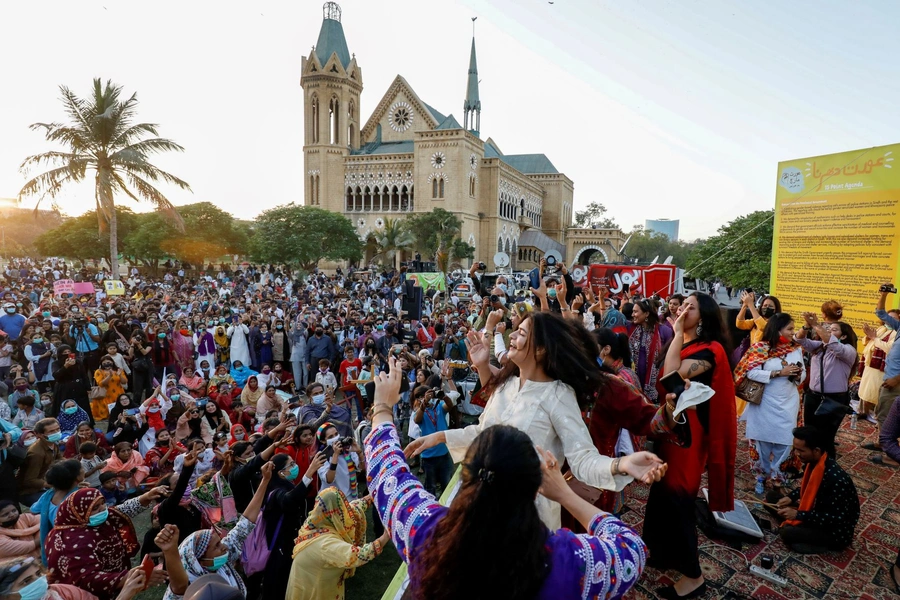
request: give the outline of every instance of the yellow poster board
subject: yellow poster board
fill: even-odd
[[[878,298],[878,288],[883,282],[900,280],[900,161],[900,144],[778,163],[770,293],[778,297],[784,310],[799,320],[801,311],[819,312],[822,302],[835,299],[844,306],[843,319],[860,332],[862,323],[877,324],[874,311]],[[896,306],[897,298],[889,298],[889,306]]]
[[[111,296],[124,295],[125,292],[123,283],[118,280],[104,280],[104,285],[107,296]]]

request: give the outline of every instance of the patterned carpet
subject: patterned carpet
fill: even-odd
[[[875,426],[861,420],[856,430],[849,429],[849,417],[838,434],[839,463],[853,478],[861,501],[861,515],[853,544],[842,552],[815,556],[797,554],[788,551],[775,532],[765,532],[765,538],[756,545],[744,544],[741,550],[748,560],[758,564],[759,554],[771,554],[781,563],[775,572],[788,580],[788,586],[778,586],[751,574],[743,557],[720,542],[709,540],[700,532],[701,565],[709,588],[703,600],[749,599],[764,600],[849,599],[872,600],[898,599],[889,571],[900,545],[900,470],[872,464],[867,460],[871,452],[859,446],[875,440]],[[656,599],[655,589],[671,583],[679,575],[675,572],[661,572],[648,567],[637,586],[625,597],[633,600]],[[752,496],[754,479],[749,469],[749,457],[741,423],[738,444],[736,495]],[[641,531],[648,487],[636,484],[629,487],[628,508],[621,518]],[[748,503],[754,515],[769,518],[761,505]]]

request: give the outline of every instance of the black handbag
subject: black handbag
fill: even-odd
[[[824,346],[820,357],[820,398],[820,402],[814,413],[815,416],[822,417],[834,417],[846,415],[849,410],[849,396],[846,402],[824,393]]]

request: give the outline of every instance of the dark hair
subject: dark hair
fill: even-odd
[[[69,490],[74,486],[77,479],[83,471],[83,469],[79,459],[68,459],[51,465],[45,476],[45,480],[49,485],[58,490]]]
[[[33,407],[35,404],[35,400],[32,395],[28,394],[29,395],[22,396],[16,399],[16,403],[28,407]]]
[[[126,441],[122,441],[114,445],[114,450],[117,454],[120,451],[127,449],[130,451],[133,451],[133,447],[131,443]]]
[[[529,351],[533,345],[535,350],[544,349],[543,357],[536,357],[537,361],[551,379],[560,381],[572,387],[579,405],[583,406],[590,401],[594,394],[605,389],[606,380],[602,374],[596,361],[599,351],[596,341],[582,325],[551,312],[532,312],[526,314],[522,322],[531,322],[530,338],[527,344]],[[505,367],[489,381],[485,393],[489,395],[499,388],[510,378],[519,374],[518,368],[513,361],[508,361]]]
[[[235,458],[241,457],[252,444],[248,441],[238,441],[231,446],[232,453]]]
[[[314,435],[315,432],[311,425],[307,424],[301,424],[296,427],[292,435],[292,444],[296,446],[300,446],[300,439],[303,433],[308,431]]]
[[[634,304],[630,302],[626,302],[621,305],[620,311],[626,318],[629,321],[631,321],[633,317],[633,308]]]
[[[718,342],[723,348],[727,355],[731,350],[731,346],[729,334],[723,322],[721,312],[717,302],[711,296],[699,292],[695,292],[689,295],[697,300],[701,324],[697,338],[705,342]]]
[[[626,334],[614,332],[611,328],[600,327],[594,330],[593,333],[600,349],[608,345],[611,349],[610,356],[615,360],[622,360],[624,365],[629,366],[632,361],[629,338]]]
[[[547,528],[539,518],[535,498],[542,480],[541,463],[529,436],[515,427],[496,425],[486,429],[475,438],[468,451],[461,476],[462,485],[445,516],[437,525],[421,550],[411,579],[419,583],[412,596],[434,600],[465,598],[500,597],[508,599],[532,599],[537,596],[548,574]],[[472,564],[480,564],[483,571],[479,577],[447,577],[448,573],[463,573]]]
[[[814,450],[818,449],[824,452],[828,452],[830,445],[824,434],[818,428],[811,426],[801,426],[793,429],[792,433],[793,437],[804,442],[807,448]]]
[[[50,417],[39,420],[34,426],[33,431],[37,434],[43,434],[49,426],[55,423],[58,424],[58,422],[55,418]]]
[[[760,308],[763,302],[767,300],[771,300],[775,306],[775,313],[782,313],[782,308],[780,300],[776,297],[772,295],[768,295],[763,297],[762,301],[760,303]]]
[[[98,449],[97,444],[93,442],[85,442],[80,445],[78,449],[80,454],[89,453],[96,453]]]
[[[288,454],[277,454],[272,457],[271,461],[274,466],[274,470],[276,474],[280,471],[284,469],[290,457]]]
[[[659,324],[659,319],[657,311],[651,301],[647,299],[643,299],[634,303],[634,306],[639,307],[643,312],[647,313],[647,322],[651,328]],[[633,309],[632,311],[632,317],[633,315]]]
[[[774,348],[780,343],[780,331],[786,327],[790,323],[794,321],[793,317],[787,313],[778,312],[769,319],[762,335],[762,340],[769,344],[769,348]]]
[[[108,471],[100,473],[99,478],[100,483],[103,484],[109,481],[118,477],[118,473],[111,471]]]
[[[277,417],[271,417],[264,420],[263,425],[263,429],[272,428],[277,427],[280,423],[280,419]]]

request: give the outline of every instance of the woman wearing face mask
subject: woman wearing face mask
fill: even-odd
[[[747,424],[746,435],[750,443],[751,472],[756,476],[755,494],[764,495],[766,480],[771,479],[774,489],[778,492],[786,479],[784,468],[789,465],[793,454],[793,430],[797,425],[800,398],[798,386],[802,385],[805,376],[802,349],[794,340],[794,320],[786,313],[778,313],[770,318],[764,331],[763,340],[750,346],[735,370],[735,386],[740,385],[746,377],[765,385],[761,401],[758,405],[749,404],[741,417]]]
[[[656,389],[660,365],[657,359],[660,352],[672,338],[672,332],[668,327],[664,327],[659,324],[657,314],[651,303],[646,300],[640,300],[634,303],[631,322],[628,327],[631,353],[643,393],[652,403],[658,404],[658,393]]]
[[[176,373],[177,364],[175,350],[171,341],[169,331],[169,327],[167,321],[162,321],[155,327],[155,333],[152,339],[152,350],[151,355],[154,368],[154,376],[159,381],[163,380],[165,374],[172,373]]]
[[[755,302],[756,298],[753,292],[743,291],[740,296],[741,304],[741,309],[738,313],[735,324],[738,329],[750,331],[750,344],[755,344],[763,339],[765,327],[769,319],[777,313],[781,313],[781,304],[777,297],[767,295],[760,306],[761,310],[757,311]],[[750,319],[745,318],[748,311],[751,315]]]
[[[223,433],[230,431],[232,425],[228,416],[216,403],[210,400],[203,408],[203,415],[209,427],[214,434]]]
[[[75,586],[64,584],[49,584],[39,561],[32,557],[20,557],[0,564],[0,598],[12,600],[95,600],[95,596]],[[121,600],[133,597],[129,595]]]
[[[308,493],[316,488],[317,471],[326,461],[324,453],[316,453],[304,471],[289,455],[277,453],[272,460],[274,475],[268,485],[267,496],[263,513],[265,520],[265,539],[271,552],[265,567],[263,583],[263,598],[285,598],[291,568],[294,541],[314,502],[315,494]]]
[[[209,385],[220,387],[222,383],[226,383],[233,387],[236,387],[236,383],[229,373],[226,364],[221,364],[217,366],[214,374],[209,378]]]
[[[213,333],[213,338],[215,346],[215,361],[208,364],[214,364],[227,365],[230,361],[230,343],[226,331],[227,331],[225,326],[219,325],[214,328]]]
[[[308,371],[306,367],[308,361],[307,352],[307,329],[305,321],[296,322],[292,321],[290,327],[288,335],[290,346],[290,361],[295,383],[301,389],[306,387],[308,380]]]
[[[802,314],[806,324],[796,335],[795,339],[810,356],[810,374],[808,387],[803,400],[803,417],[805,425],[815,427],[820,430],[829,443],[826,451],[832,457],[837,459],[834,441],[836,433],[849,409],[849,377],[854,373],[859,359],[857,351],[857,337],[851,325],[843,322],[824,324],[819,322],[815,314],[807,312]],[[826,396],[840,404],[844,409],[837,407],[823,414],[815,414]],[[807,339],[810,333],[815,334],[818,340]]]
[[[0,555],[4,560],[11,559],[22,559],[30,557],[40,558],[40,515],[33,513],[20,513],[17,503],[11,500],[0,500]]]
[[[260,324],[259,333],[259,343],[258,356],[257,360],[260,365],[271,365],[273,357],[272,346],[272,335],[268,328],[268,324],[264,322]]]
[[[202,377],[197,373],[195,372],[192,364],[188,364],[183,370],[179,381],[179,385],[187,388],[191,396],[195,398],[200,398],[206,395],[206,383]]]
[[[53,381],[53,359],[54,351],[42,330],[38,329],[31,337],[31,343],[24,346],[24,354],[27,361],[31,363],[37,385],[38,391],[42,393],[50,389]]]
[[[249,378],[252,376],[258,375],[258,373],[246,366],[243,362],[237,360],[232,363],[230,374],[232,379],[237,386],[242,388],[246,386]]]
[[[91,384],[83,364],[76,356],[69,346],[63,345],[57,349],[58,359],[54,362],[55,369],[52,375],[56,381],[52,414],[61,412],[61,406],[64,400],[73,399],[88,416],[92,426],[94,425],[88,393]]]
[[[151,354],[153,350],[152,346],[148,344],[142,331],[135,331],[131,338],[129,351],[127,357],[130,362],[133,375],[133,394],[136,402],[141,403],[145,397],[150,397],[153,393],[152,381],[154,376],[152,358]]]
[[[121,442],[128,442],[134,445],[147,433],[149,426],[139,409],[128,394],[124,393],[117,398],[116,403],[110,413],[107,432],[105,436],[108,443],[113,446]],[[141,445],[142,450],[152,446],[152,437],[150,437],[146,445]]]
[[[90,419],[90,415],[77,405],[74,400],[67,400],[63,402],[62,409],[57,417],[60,426],[60,430],[64,438],[74,434],[79,425],[85,422],[89,423]]]
[[[245,441],[247,438],[246,428],[240,424],[234,424],[231,428],[230,433],[229,446],[231,446],[238,442]]]
[[[228,326],[226,333],[230,340],[230,358],[233,364],[238,363],[245,364],[249,364],[251,360],[248,339],[250,330],[248,326],[249,319],[249,315],[244,315],[241,320]]]
[[[338,429],[341,436],[352,435],[351,414],[347,408],[335,405],[333,393],[326,392],[325,387],[319,383],[311,383],[306,390],[306,394],[310,401],[300,409],[300,422],[317,429],[328,420]]]
[[[93,594],[100,600],[114,600],[123,587],[131,566],[131,559],[140,548],[131,518],[148,508],[152,502],[161,498],[165,492],[158,488],[114,507],[107,508],[105,500],[99,491],[93,488],[79,490],[68,497],[59,508],[54,528],[47,538],[48,581],[52,584],[61,583],[75,585]],[[164,571],[154,570],[149,579],[150,586],[162,583],[165,579]]]
[[[190,399],[186,401],[186,411],[179,417],[175,432],[175,439],[180,442],[188,439],[195,438],[202,439],[205,444],[211,444],[213,439],[213,432],[207,420],[203,418],[201,408],[194,400]]]
[[[216,363],[216,333],[219,329],[223,335],[225,331],[223,324],[214,329],[215,321],[207,321],[207,327],[196,330],[193,335],[192,341],[196,350],[195,368],[199,368],[200,362],[205,360],[211,365]]]
[[[124,371],[116,366],[113,360],[106,355],[101,361],[100,369],[94,372],[95,385],[106,390],[105,396],[91,399],[91,411],[95,420],[106,420],[109,416],[109,405],[114,403],[119,396],[124,393],[128,380]]]
[[[264,388],[259,385],[257,375],[251,375],[248,379],[246,385],[242,391],[241,396],[241,402],[246,406],[256,408],[257,403],[264,392]]]
[[[235,567],[241,558],[244,542],[253,530],[258,519],[268,484],[272,477],[273,467],[270,462],[262,466],[262,480],[245,511],[235,527],[222,538],[216,529],[205,529],[192,533],[179,546],[180,563],[167,564],[171,583],[162,600],[181,600],[189,584],[200,577],[212,573],[220,577],[231,587],[238,589],[244,598],[247,593],[246,584]]]
[[[195,345],[194,341],[194,337],[190,330],[186,327],[181,319],[177,319],[171,335],[172,348],[175,356],[176,364],[176,374],[182,375],[186,367],[194,368],[195,364],[193,358]]]
[[[162,478],[171,475],[174,471],[174,462],[176,457],[186,452],[185,447],[181,444],[173,441],[170,432],[166,429],[162,429],[156,432],[156,439],[155,444],[151,449],[147,451],[144,457],[144,463],[149,469],[149,475],[152,477]]]

